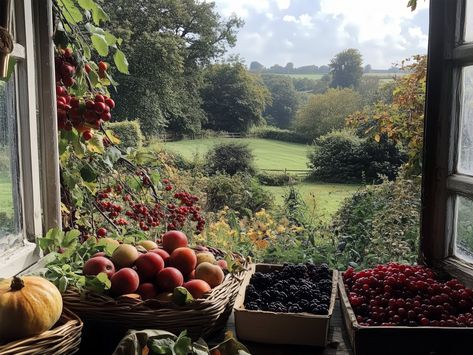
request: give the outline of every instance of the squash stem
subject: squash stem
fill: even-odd
[[[25,286],[24,283],[24,282],[20,277],[14,276],[10,287],[12,288],[10,289],[14,291],[18,291],[20,290]]]

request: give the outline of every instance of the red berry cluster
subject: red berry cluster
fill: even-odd
[[[119,184],[114,188],[108,188],[100,192],[96,196],[96,201],[99,209],[109,217],[115,224],[124,226],[128,225],[134,221],[142,231],[148,231],[152,228],[156,228],[163,225],[167,230],[180,229],[189,221],[196,222],[196,229],[199,233],[203,231],[206,222],[200,213],[200,207],[196,205],[199,199],[195,196],[187,192],[177,192],[170,196],[168,196],[159,203],[151,204],[138,201],[135,196],[127,193],[122,194],[123,189]],[[168,182],[164,189],[170,192],[174,187]],[[120,195],[123,203],[117,202]]]
[[[68,49],[59,51],[55,59],[56,75],[56,87],[58,124],[58,128],[62,130],[70,130],[74,127],[80,132],[85,140],[91,139],[93,135],[92,129],[98,129],[103,122],[112,120],[110,110],[115,107],[115,102],[110,98],[102,94],[90,95],[81,98],[69,95],[67,88],[75,84],[74,76],[77,69],[77,63],[74,59],[71,48],[66,48]],[[90,72],[90,67],[86,63],[85,72]],[[105,66],[104,72],[106,69],[106,63],[102,62]],[[99,73],[103,66],[99,66]]]
[[[363,326],[437,326],[456,327],[473,326],[473,290],[467,288],[455,279],[444,282],[438,280],[432,270],[423,266],[412,266],[393,263],[380,265],[372,269],[368,269],[357,272],[351,267],[343,274],[344,285],[349,295],[349,300],[357,317],[357,321]]]

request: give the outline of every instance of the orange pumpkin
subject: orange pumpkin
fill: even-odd
[[[0,281],[0,340],[5,341],[10,341],[28,337],[40,334],[48,330],[57,322],[61,315],[63,306],[60,292],[52,283],[41,277],[33,276],[15,277]]]

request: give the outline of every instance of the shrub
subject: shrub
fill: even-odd
[[[284,173],[277,173],[259,172],[256,176],[260,184],[268,186],[284,186],[297,182],[297,177]]]
[[[240,174],[236,174],[232,176],[218,173],[209,179],[205,190],[207,197],[206,210],[216,212],[228,207],[244,215],[249,215],[263,208],[270,209],[273,205],[273,198],[271,194],[262,188],[256,180],[246,175]]]
[[[126,148],[128,147],[141,148],[144,140],[139,121],[135,120],[136,121],[125,121],[108,123],[106,127],[107,129],[111,129],[120,139],[120,146]]]
[[[252,153],[247,144],[233,142],[228,143],[221,143],[216,145],[207,153],[206,158],[207,164],[206,169],[210,175],[219,172],[231,175],[234,175],[238,173],[242,173],[253,174],[255,170],[254,167],[254,158]]]
[[[251,130],[250,134],[260,138],[270,139],[288,142],[297,143],[301,143],[303,144],[310,143],[310,140],[304,135],[297,132],[286,129],[281,129],[276,127],[270,126],[259,126],[261,127],[256,127]]]
[[[334,218],[333,229],[339,240],[339,246],[337,258],[341,266],[355,262],[355,266],[370,267],[379,263],[394,262],[415,262],[418,256],[418,245],[420,214],[420,184],[410,180],[399,178],[393,182],[385,180],[382,184],[375,186],[367,186],[346,200]]]
[[[405,153],[401,150],[391,141],[385,137],[381,137],[379,142],[369,139],[362,139],[355,135],[353,131],[346,130],[332,132],[317,139],[314,148],[309,157],[310,162],[309,165],[312,170],[311,176],[313,179],[332,182],[359,182],[363,180],[370,182],[380,182],[380,176],[385,176],[391,180],[395,178],[399,168],[406,158]]]

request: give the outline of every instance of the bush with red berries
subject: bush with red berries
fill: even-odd
[[[91,88],[81,95],[75,95],[70,93],[76,84],[76,76],[90,84],[91,80],[89,77],[91,70],[90,64],[86,64],[81,70],[71,48],[57,50],[55,60],[56,84],[58,126],[60,130],[70,131],[74,127],[82,136],[85,141],[92,139],[94,130],[99,130],[103,123],[112,120],[111,111],[115,106],[115,102],[103,92],[97,92]],[[105,75],[107,68],[107,64],[101,61],[98,66],[99,75]]]
[[[358,323],[363,326],[418,326],[473,327],[473,290],[466,287],[455,279],[442,282],[432,270],[424,266],[412,266],[395,263],[390,263],[385,265],[379,265],[372,269],[368,269],[356,272],[352,267],[343,273],[343,281],[348,294],[349,301],[356,315]]]

